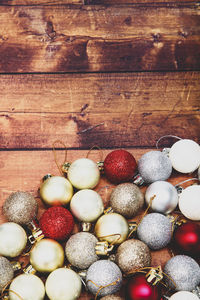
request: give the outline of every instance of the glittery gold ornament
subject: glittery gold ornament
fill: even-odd
[[[0,225],[0,255],[10,257],[15,257],[21,254],[25,247],[27,242],[27,236],[25,230],[19,225],[15,223],[11,222],[7,222]]]
[[[122,243],[117,249],[115,261],[120,268],[124,273],[129,273],[138,269],[141,268],[145,267],[150,266],[151,262],[151,254],[149,249],[147,245],[140,241],[135,239],[131,239]]]
[[[73,188],[70,182],[65,178],[61,176],[54,176],[47,178],[42,184],[40,188],[40,194],[44,202],[51,206],[58,205],[65,205],[70,202],[71,199],[73,195]]]
[[[96,237],[92,234],[87,232],[80,232],[71,236],[67,242],[65,247],[65,251],[67,259],[72,265],[80,269],[86,269],[93,263],[99,259],[100,258],[96,255],[95,248],[96,244],[98,241]]]
[[[6,200],[3,205],[3,213],[7,218],[10,222],[14,222],[20,224],[27,224],[35,218],[37,213],[38,207],[37,203],[33,196],[30,194],[31,193],[18,191],[19,192],[12,193]]]
[[[144,196],[140,190],[135,184],[129,183],[122,183],[117,186],[112,192],[110,198],[110,204],[114,211],[124,216],[124,217],[131,218],[137,214],[138,212],[142,207],[144,203]]]
[[[82,158],[75,160],[70,166],[67,173],[68,177],[69,180],[74,187],[78,189],[91,189],[95,187],[98,183],[100,178],[100,172],[96,163],[93,161],[87,158]]]
[[[8,259],[2,256],[0,256],[0,293],[4,287],[13,279],[14,275],[14,270],[11,263],[10,263]]]
[[[80,277],[73,270],[65,268],[58,268],[58,269],[52,272],[48,277],[45,284],[46,292],[49,298],[49,299],[56,300],[73,300],[77,299],[80,295],[81,291],[81,286],[82,286]]]
[[[116,244],[120,244],[124,241],[126,240],[127,236],[128,236],[129,228],[128,224],[125,218],[119,214],[115,213],[109,213],[100,217],[97,222],[95,226],[95,234],[100,241],[106,241],[109,243]]]
[[[27,300],[25,299],[32,300],[40,300],[44,299],[45,294],[45,290],[44,285],[42,281],[38,276],[30,274],[22,274],[18,276],[12,281],[12,282],[9,289],[9,299],[12,300],[17,300],[22,299]]]
[[[36,244],[33,248],[30,254],[30,262],[34,269],[40,272],[51,272],[56,269],[63,266],[64,260],[64,251],[62,247],[59,243],[54,240],[50,239],[43,239],[36,243]]]

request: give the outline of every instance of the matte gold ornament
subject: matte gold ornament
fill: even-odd
[[[69,180],[74,187],[78,189],[93,189],[98,183],[100,179],[100,172],[98,167],[96,163],[93,161],[87,158],[82,158],[75,160],[70,166],[67,173],[68,177]]]
[[[73,195],[73,188],[70,182],[65,178],[61,176],[54,176],[47,178],[41,185],[40,189],[40,193],[41,197],[45,203],[51,206],[58,205],[65,205],[69,203]]]
[[[56,300],[74,300],[78,298],[80,296],[81,292],[81,287],[82,285],[80,277],[73,270],[65,268],[58,268],[58,269],[52,272],[48,277],[45,284],[46,292],[49,298],[49,299]]]
[[[30,256],[30,262],[34,269],[40,272],[51,272],[56,269],[63,266],[64,260],[64,251],[62,247],[59,243],[54,240],[50,239],[43,239],[38,242],[35,245],[31,251]]]
[[[27,236],[25,230],[19,225],[15,223],[11,222],[7,222],[0,225],[0,255],[10,257],[15,257],[21,254],[25,247],[27,242]]]
[[[100,217],[97,222],[95,226],[95,233],[97,237],[100,241],[106,241],[111,244],[120,244],[127,239],[127,238],[129,231],[129,227],[128,223],[124,217],[119,214],[115,213],[109,213]]]
[[[11,282],[11,284],[9,290],[9,299],[12,300],[17,300],[21,299],[26,300],[26,299],[31,300],[40,300],[44,299],[45,294],[45,290],[44,285],[42,281],[38,276],[30,274],[22,274],[18,276]]]
[[[141,268],[150,266],[151,262],[151,254],[150,250],[146,244],[141,241],[135,239],[131,239],[122,243],[117,249],[115,261],[120,268],[124,273],[129,273],[136,270]]]

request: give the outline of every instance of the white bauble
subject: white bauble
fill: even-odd
[[[200,219],[200,185],[193,185],[184,189],[180,195],[179,196],[179,208],[183,215],[189,219],[195,221],[199,221]]]
[[[199,300],[199,299],[196,295],[191,292],[187,291],[180,291],[178,292],[177,292],[170,297],[169,300]]]

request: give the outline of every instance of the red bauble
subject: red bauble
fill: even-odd
[[[39,224],[40,222],[40,227],[42,231],[45,236],[46,237],[57,240],[65,240],[71,233],[73,229],[74,225],[74,220],[72,215],[66,208],[59,206],[55,206],[47,209],[43,214],[40,219]]]
[[[199,255],[200,251],[200,225],[196,223],[192,222],[186,222],[188,223],[184,223],[180,226],[175,229],[173,237],[173,243],[180,253],[187,254],[190,256],[195,256]]]
[[[121,150],[115,150],[109,153],[106,157],[104,163],[104,168],[105,174],[109,181],[116,184],[129,181],[134,175],[137,166],[136,161],[132,154],[125,150],[119,149]]]
[[[128,282],[126,288],[126,300],[160,300],[161,298],[161,292],[159,287],[157,286],[153,286],[152,284],[148,283],[144,274],[135,274]]]

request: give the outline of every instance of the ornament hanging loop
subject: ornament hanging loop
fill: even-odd
[[[52,146],[52,149],[54,157],[54,160],[59,171],[61,175],[62,177],[63,175],[63,173],[67,173],[67,172],[69,168],[70,164],[71,163],[67,162],[67,148],[64,142],[60,140],[56,140],[56,142],[55,140]],[[64,162],[60,165],[59,165],[56,152],[56,144],[57,144],[59,143],[64,146],[65,152]]]
[[[97,145],[93,145],[95,146],[91,147],[86,156],[86,158],[88,158],[92,150],[97,149],[99,152],[99,159],[97,163],[97,165],[99,169],[99,170],[102,174],[104,171],[104,167],[103,156],[103,152],[101,148]]]
[[[161,137],[157,140],[156,144],[156,148],[159,149],[159,144],[162,139],[167,138],[172,138],[180,140],[183,139],[177,136],[171,135],[166,135]]]
[[[179,183],[174,186],[176,189],[178,194],[181,194],[184,188],[181,186],[182,184],[192,181],[198,181],[199,182],[198,178],[191,178],[187,179]]]

